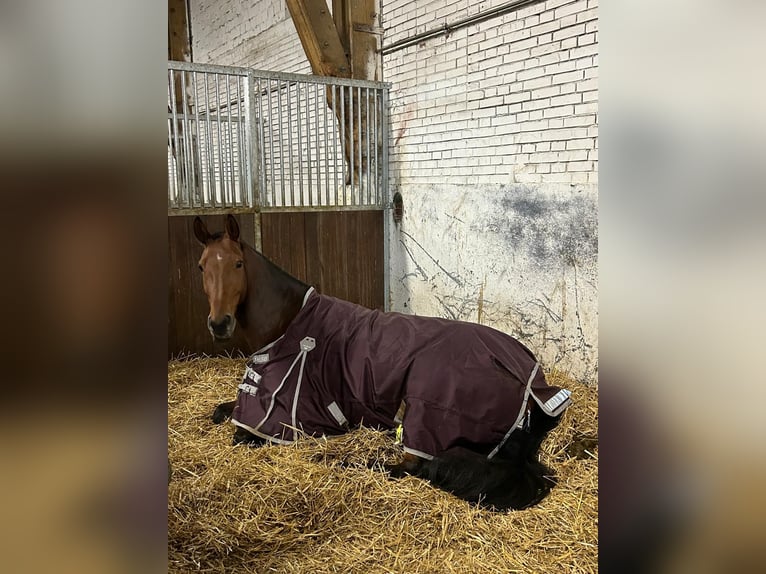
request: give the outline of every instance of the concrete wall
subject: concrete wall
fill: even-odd
[[[507,332],[524,341],[545,363],[592,383],[597,371],[597,254],[598,112],[597,104],[598,42],[597,0],[548,0],[471,25],[384,56],[383,79],[391,83],[391,187],[404,197],[405,217],[391,235],[391,304],[393,310],[479,322]],[[274,70],[309,73],[310,69],[283,1],[273,0],[249,2],[190,0],[194,61],[250,66]],[[383,45],[505,3],[501,0],[476,2],[472,0],[382,0]]]

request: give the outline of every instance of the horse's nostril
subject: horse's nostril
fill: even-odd
[[[233,319],[232,316],[227,314],[219,321],[214,321],[210,316],[208,319],[208,327],[217,333],[225,333],[231,324]]]

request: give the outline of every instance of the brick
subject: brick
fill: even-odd
[[[584,34],[578,37],[578,46],[582,46],[596,43],[596,33],[591,33],[589,34]]]
[[[548,108],[544,110],[544,117],[547,118],[569,116],[573,114],[574,108],[571,104],[568,106],[561,106]]]
[[[543,23],[552,21],[555,19],[553,10],[547,10],[545,11],[540,13],[539,15],[540,19],[540,23]]]
[[[590,8],[590,9],[577,13],[577,22],[582,22],[597,21],[598,17],[598,10],[594,8]]]
[[[528,70],[524,70],[517,73],[517,79],[521,81],[537,78],[541,76],[545,75],[545,70],[542,68],[533,68]]]
[[[573,71],[555,74],[552,77],[552,84],[561,84],[571,82],[575,82],[584,79],[584,72],[581,70],[575,70]]]
[[[575,59],[591,55],[594,55],[598,53],[598,45],[596,44],[589,45],[571,49],[569,55],[570,59]]]
[[[583,103],[596,102],[598,101],[598,92],[599,91],[595,90],[594,91],[590,91],[584,92],[582,93],[583,99],[582,98]]]
[[[562,118],[550,118],[549,121],[549,129],[559,129],[564,127]]]
[[[581,101],[581,94],[577,93],[568,94],[557,96],[551,98],[551,105],[555,106],[571,104],[579,104]],[[575,113],[578,113],[576,109],[575,108]],[[589,113],[585,111],[581,113]]]
[[[561,29],[553,33],[553,41],[562,40],[566,38],[570,38],[574,36],[579,36],[585,33],[585,24],[579,24],[577,25],[570,26]]]
[[[589,138],[585,138],[581,139],[568,140],[566,143],[566,150],[581,149],[592,149],[594,145],[593,139]]]
[[[596,102],[590,102],[582,104],[575,106],[575,114],[587,114],[594,113],[598,111],[598,106]]]
[[[564,119],[564,126],[568,127],[579,126],[590,126],[595,124],[596,115],[592,114],[588,114],[590,115],[573,116]]]
[[[537,78],[531,79],[523,82],[523,89],[528,90],[542,87],[547,86],[551,84],[551,76],[543,76]]]
[[[534,57],[560,51],[561,49],[561,42],[553,42],[535,47],[529,50],[529,55]]]
[[[547,0],[545,3],[545,8],[546,10],[550,10],[566,4],[568,4],[572,2],[572,0]]]
[[[504,96],[503,101],[506,104],[514,104],[514,103],[526,101],[531,99],[531,93],[528,91],[522,91],[508,94]]]
[[[532,99],[546,99],[550,97],[559,95],[560,91],[559,86],[552,86],[543,88],[531,91]]]
[[[586,171],[591,171],[593,167],[593,162],[587,161],[578,161],[574,162],[567,162],[567,172]]]
[[[547,33],[557,31],[560,27],[560,23],[554,20],[540,24],[531,28],[530,30],[531,34],[535,36],[539,36]]]
[[[545,98],[546,99],[538,99],[524,102],[521,104],[524,111],[528,111],[546,108],[549,107],[550,103],[549,99]]]
[[[555,19],[560,19],[571,14],[576,14],[576,13],[584,11],[587,5],[586,2],[580,1],[567,4],[563,5],[555,10],[554,15]]]
[[[532,121],[524,122],[520,123],[520,132],[526,132],[544,130],[549,126],[547,120],[538,120],[536,121]]]
[[[577,82],[577,91],[581,92],[595,90],[598,88],[598,78],[591,78],[589,79]]]

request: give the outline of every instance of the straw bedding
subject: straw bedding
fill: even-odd
[[[558,484],[540,505],[523,511],[500,513],[480,510],[413,477],[393,481],[367,464],[393,462],[400,453],[391,435],[364,429],[330,440],[305,438],[292,445],[255,448],[231,445],[232,425],[213,425],[209,418],[217,403],[232,399],[243,370],[243,359],[205,358],[169,362],[168,371],[169,460],[173,468],[169,486],[169,572],[274,572],[297,573],[340,572],[380,573],[512,572],[569,573],[597,572],[597,446],[580,440],[580,436],[597,436],[597,391],[553,372],[547,375],[551,384],[572,390],[573,403],[541,448],[541,459],[558,473]]]

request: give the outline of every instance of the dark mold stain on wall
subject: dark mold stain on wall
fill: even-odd
[[[503,186],[498,195],[498,204],[492,215],[476,226],[475,230],[499,234],[513,252],[526,255],[539,265],[549,265],[555,262],[569,266],[590,264],[596,262],[598,250],[597,203],[596,196],[575,190],[568,194],[544,194],[530,186]]]

